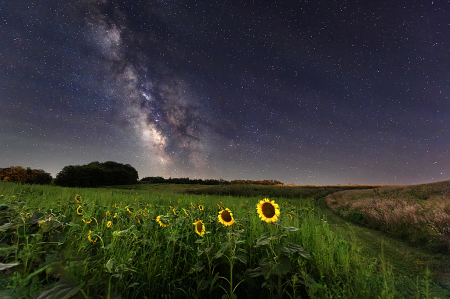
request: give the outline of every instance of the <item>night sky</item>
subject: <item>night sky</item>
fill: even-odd
[[[286,184],[414,184],[450,180],[450,1],[238,1],[232,0],[168,1],[118,1],[114,0],[78,1],[58,1],[4,0],[0,5],[0,167],[20,166],[46,170],[54,177],[64,166],[110,161],[133,165],[141,178],[151,176],[223,179],[278,180]]]

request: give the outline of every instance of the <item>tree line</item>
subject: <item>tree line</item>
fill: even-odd
[[[154,184],[160,183],[183,184],[189,184],[212,185],[282,185],[284,184],[276,180],[265,180],[261,181],[247,180],[238,180],[228,181],[221,179],[218,180],[214,179],[204,179],[206,180],[198,179],[190,179],[189,177],[183,178],[173,178],[165,179],[160,176],[155,177],[145,177],[139,181]]]
[[[9,182],[14,182],[22,184],[50,184],[52,181],[52,176],[48,173],[41,169],[31,169],[30,167],[24,168],[20,166],[12,166],[8,168],[0,168],[0,181]]]
[[[95,161],[85,165],[80,166],[78,165],[73,165],[65,166],[57,175],[53,183],[58,186],[71,187],[95,187],[102,186],[125,185],[137,183],[138,177],[138,173],[135,168],[128,164],[123,164],[111,161],[109,161],[102,163]]]
[[[9,182],[14,182],[22,184],[51,184],[56,186],[69,187],[92,187],[137,184],[139,178],[138,173],[135,168],[128,164],[123,164],[112,161],[102,162],[95,161],[85,165],[70,165],[66,166],[58,173],[54,179],[50,174],[41,169],[31,169],[30,167],[24,168],[20,166],[12,166],[8,168],[0,168],[0,181]],[[238,180],[228,181],[221,179],[190,179],[189,177],[183,178],[172,178],[166,179],[160,176],[154,177],[145,177],[139,182],[154,184],[159,183],[182,184],[219,185],[284,185],[280,182],[275,180],[264,180],[260,181],[248,180]]]

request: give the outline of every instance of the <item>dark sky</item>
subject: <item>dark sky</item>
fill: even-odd
[[[124,1],[109,0],[83,1],[59,1],[4,0],[0,5],[0,167],[20,166],[43,169],[55,176],[65,165],[81,165],[96,161],[113,161],[134,166],[141,177],[150,176],[254,180],[273,179],[288,184],[415,184],[450,180],[450,1],[211,1]]]

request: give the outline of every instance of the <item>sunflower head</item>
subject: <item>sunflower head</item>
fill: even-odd
[[[202,220],[198,220],[194,223],[193,223],[195,226],[195,232],[202,237],[203,237],[206,232],[205,229],[205,227]]]
[[[230,209],[227,208],[220,211],[218,216],[219,222],[226,226],[231,226],[234,222],[233,214],[232,214]]]
[[[82,206],[80,206],[82,205],[78,206],[77,210],[77,214],[80,215],[82,215],[82,211],[80,211],[80,207],[82,210]]]
[[[262,200],[257,204],[257,210],[258,214],[262,221],[264,221],[268,223],[275,222],[278,220],[278,215],[279,217],[280,213],[279,205],[274,202],[276,201],[270,201],[270,200],[266,198]]]
[[[203,211],[204,209],[203,205],[199,205],[198,207],[200,211]]]
[[[107,224],[108,229],[110,226],[111,228],[112,222],[112,221],[108,221]]]
[[[89,241],[93,243],[95,243],[96,242],[98,238],[96,236],[95,240],[92,239],[90,235],[91,235],[92,231],[89,231],[88,236],[87,236]]]
[[[81,196],[77,194],[75,197],[76,202],[80,202],[81,198]]]
[[[166,219],[162,218],[164,216],[160,215],[158,216],[157,216],[156,220],[162,228],[163,227],[168,227],[169,225]]]

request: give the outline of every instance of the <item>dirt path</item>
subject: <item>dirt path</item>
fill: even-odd
[[[433,254],[423,249],[411,246],[382,232],[358,226],[344,220],[330,210],[326,205],[325,198],[318,199],[318,205],[322,214],[326,216],[328,222],[333,225],[329,227],[342,235],[347,241],[358,240],[359,245],[363,247],[363,253],[370,257],[379,257],[381,252],[381,247],[383,242],[384,255],[387,260],[392,264],[394,273],[407,277],[414,278],[418,276],[423,277],[425,273],[425,269],[427,265],[431,273],[431,279],[437,283],[440,290],[435,290],[440,293],[445,294],[450,298],[450,255],[437,254]]]

